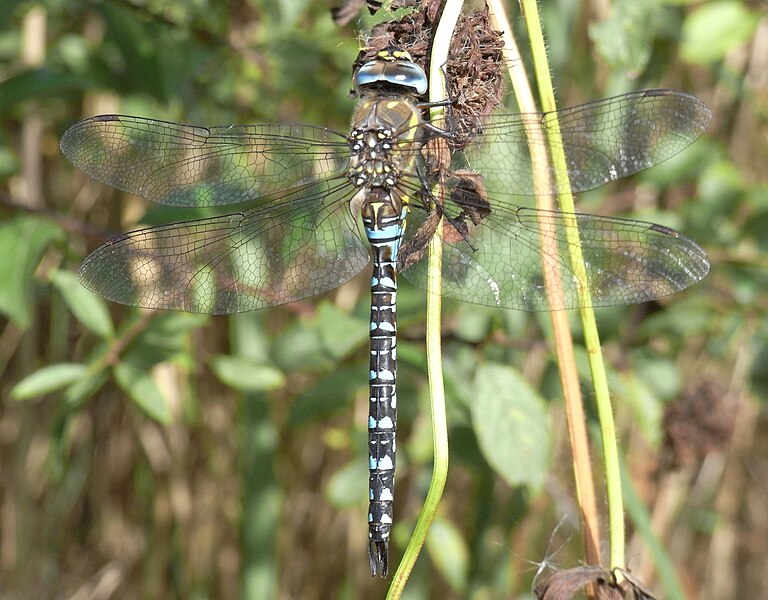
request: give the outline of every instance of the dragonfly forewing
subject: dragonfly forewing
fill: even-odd
[[[60,143],[63,152],[73,163],[91,177],[115,188],[135,194],[157,203],[171,206],[204,207],[224,206],[259,199],[294,186],[342,174],[348,165],[349,152],[345,136],[332,130],[308,125],[275,124],[202,127],[122,115],[102,115],[81,121],[66,131]]]
[[[455,157],[454,169],[469,167],[485,175],[488,189],[501,194],[535,195],[530,145],[561,148],[566,158],[566,173],[557,173],[554,167],[550,167],[550,193],[559,193],[558,184],[566,174],[572,192],[583,192],[646,169],[675,155],[691,144],[707,127],[711,119],[711,111],[701,100],[687,94],[666,90],[646,90],[544,114],[493,114],[478,120],[473,144]],[[553,134],[559,127],[559,136]]]

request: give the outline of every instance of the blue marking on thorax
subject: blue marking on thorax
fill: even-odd
[[[402,208],[400,218],[395,224],[377,228],[370,227],[366,225],[364,227],[367,239],[373,244],[385,240],[389,240],[385,245],[391,247],[392,260],[396,262],[399,249],[404,233],[408,209],[406,204]]]
[[[369,240],[375,241],[377,240],[389,238],[398,238],[402,236],[403,231],[403,227],[399,225],[394,225],[379,229],[374,229],[366,228],[366,234]]]

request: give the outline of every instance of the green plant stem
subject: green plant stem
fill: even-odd
[[[625,564],[625,539],[624,516],[618,450],[612,408],[598,332],[590,295],[577,227],[575,221],[565,230],[572,269],[579,283],[580,311],[601,432],[608,508],[610,539],[610,568],[623,568]],[[520,0],[530,40],[542,109],[546,112],[557,110],[550,76],[543,35],[536,0]],[[548,130],[554,171],[558,175],[568,173],[557,121],[553,120]],[[557,184],[559,192],[558,201],[561,211],[570,214],[575,213],[573,198],[567,178],[557,176]]]
[[[433,472],[425,502],[386,598],[399,598],[426,539],[427,534],[436,514],[447,478],[448,466],[448,441],[444,386],[442,374],[441,336],[442,239],[442,223],[440,223],[430,242],[428,264],[428,281],[426,333],[426,350],[433,438]],[[447,0],[433,39],[429,76],[429,102],[440,102],[446,100],[446,87],[443,69],[447,61],[451,38],[463,4],[463,0]],[[431,108],[430,118],[434,122],[439,122],[444,114],[444,106]],[[441,190],[437,189],[435,197],[440,197]]]
[[[558,367],[563,393],[565,411],[572,454],[577,500],[580,511],[585,557],[587,564],[601,565],[598,512],[583,402],[579,382],[572,337],[567,315],[564,311],[552,311],[550,315],[553,331]],[[524,113],[535,113],[538,109],[533,96],[524,64],[520,55],[502,0],[488,0],[495,29],[503,31],[505,56],[519,109]],[[531,144],[537,209],[554,210],[554,200],[550,192],[549,169],[549,158],[544,148],[536,144]],[[556,305],[562,294],[559,264],[544,262],[545,284],[551,304]],[[543,139],[544,135],[539,119],[526,120],[527,135],[532,139]],[[550,242],[541,249],[550,254],[559,253],[556,244]]]

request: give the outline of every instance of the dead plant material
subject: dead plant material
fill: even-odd
[[[738,410],[738,396],[730,391],[718,380],[709,378],[699,382],[692,388],[683,393],[679,399],[667,407],[663,420],[663,427],[665,434],[665,443],[673,452],[675,463],[679,465],[692,465],[698,463],[710,452],[725,451],[732,437]]]
[[[624,578],[621,583],[617,582],[615,574],[599,566],[582,566],[558,571],[535,588],[534,593],[538,600],[571,600],[588,585],[593,584],[597,600],[657,600],[654,596],[641,584],[627,572],[621,569],[614,570],[620,572]]]
[[[444,68],[448,87],[447,92],[450,103],[448,125],[435,124],[450,130],[455,135],[448,140],[453,151],[464,148],[481,127],[482,117],[500,105],[504,90],[504,77],[503,41],[501,33],[492,29],[487,9],[462,15],[456,26],[449,51],[447,64],[438,66]],[[407,15],[395,20],[374,26],[365,39],[365,46],[359,53],[353,66],[354,70],[377,55],[380,51],[392,46],[408,51],[415,62],[428,71],[433,32],[438,20],[442,4],[441,0],[427,0]]]
[[[446,242],[454,244],[470,241],[473,228],[489,215],[492,211],[484,185],[482,176],[470,171],[458,171],[451,173],[453,180],[449,186],[451,190],[451,203],[447,208],[441,198],[435,197],[435,205],[428,209],[428,215],[413,235],[401,248],[397,268],[404,270],[422,258],[425,254],[429,243],[436,231],[441,218],[445,217],[442,236]],[[451,214],[457,207],[462,210],[456,214]]]

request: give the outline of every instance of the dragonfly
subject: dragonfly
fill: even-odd
[[[98,115],[76,123],[62,135],[61,150],[81,170],[102,183],[169,207],[232,207],[206,218],[145,228],[120,235],[97,248],[83,261],[78,274],[84,286],[106,299],[133,306],[214,314],[232,314],[290,303],[331,290],[352,278],[372,262],[369,385],[369,558],[371,575],[387,576],[393,514],[397,405],[397,274],[427,289],[426,242],[440,230],[444,245],[442,294],[465,302],[529,311],[643,303],[683,290],[709,273],[708,257],[697,244],[676,231],[655,224],[622,218],[539,210],[518,204],[523,196],[535,195],[531,149],[556,146],[566,157],[565,167],[548,166],[548,193],[563,192],[563,175],[574,193],[589,190],[647,168],[682,151],[702,133],[712,117],[705,104],[693,96],[669,90],[645,90],[545,114],[497,113],[471,120],[430,121],[426,111],[427,76],[403,49],[388,48],[360,66],[353,77],[358,99],[349,133],[305,124],[262,124],[203,127],[123,115]],[[448,161],[432,161],[430,145],[436,141],[454,142],[461,122],[466,143],[454,146]],[[567,257],[574,242],[582,248],[589,297],[579,292],[581,283]],[[558,297],[546,294],[545,269],[558,279]],[[577,241],[567,233],[577,228]],[[557,125],[559,137],[549,135]]]

